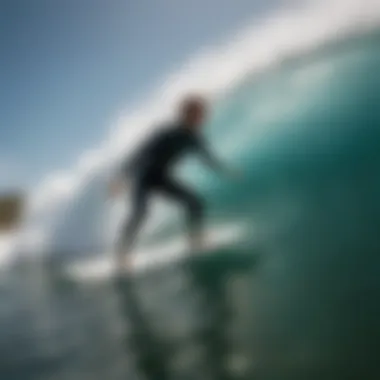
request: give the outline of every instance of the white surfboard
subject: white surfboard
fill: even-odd
[[[185,236],[172,238],[169,242],[158,246],[148,247],[139,250],[133,255],[134,259],[134,275],[179,261],[191,255],[193,256],[199,253],[189,250]],[[104,257],[96,259],[90,259],[72,264],[66,268],[65,272],[71,279],[81,281],[100,281],[110,279],[116,274],[117,270],[114,264],[113,255],[110,253]],[[212,254],[220,248],[232,246],[241,240],[246,233],[246,228],[241,225],[218,225],[205,230],[205,242],[201,251],[201,255]]]

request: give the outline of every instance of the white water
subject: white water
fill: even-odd
[[[122,209],[111,211],[105,201],[105,184],[113,169],[125,152],[130,153],[132,148],[139,144],[159,120],[171,116],[170,110],[181,95],[191,90],[203,91],[212,98],[218,99],[248,74],[265,70],[280,62],[285,57],[304,54],[331,40],[372,28],[380,22],[380,2],[376,0],[330,0],[305,2],[303,6],[295,5],[275,12],[256,26],[246,28],[221,46],[213,47],[196,56],[179,71],[163,81],[164,85],[151,95],[148,100],[129,115],[120,117],[114,124],[114,132],[92,151],[86,152],[79,158],[77,166],[67,171],[50,175],[30,194],[26,220],[16,240],[16,247],[21,248],[24,254],[41,254],[90,246],[106,247],[111,242],[115,233],[116,221],[120,216]],[[242,136],[231,137],[217,142],[232,157],[234,153],[233,148]],[[150,229],[154,229],[158,224],[162,225],[162,204],[155,213]],[[8,257],[13,254],[8,242],[7,254],[2,255]]]

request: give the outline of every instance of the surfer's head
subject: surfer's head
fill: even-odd
[[[185,97],[181,103],[179,113],[180,120],[182,125],[193,130],[198,129],[204,122],[207,116],[208,110],[208,105],[206,99],[199,95],[190,95]]]

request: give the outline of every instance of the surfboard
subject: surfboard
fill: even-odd
[[[246,228],[241,225],[220,225],[211,227],[205,230],[205,241],[201,250],[195,252],[189,249],[187,243],[186,236],[174,237],[164,244],[142,248],[133,255],[133,272],[125,275],[133,276],[137,276],[150,270],[155,270],[161,266],[165,266],[185,260],[193,256],[216,254],[222,248],[231,248],[243,239],[246,234]],[[101,258],[77,262],[70,265],[65,269],[65,274],[74,280],[81,281],[99,281],[111,279],[116,275],[120,274],[120,270],[114,264],[112,253],[107,253]]]

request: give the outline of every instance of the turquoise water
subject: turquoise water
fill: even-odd
[[[226,158],[244,171],[246,177],[237,183],[228,183],[190,165],[182,175],[203,193],[210,206],[210,224],[215,220],[245,222],[251,227],[252,235],[244,245],[220,252],[219,258],[158,271],[132,285],[122,282],[90,284],[71,283],[41,268],[32,267],[2,275],[1,289],[3,302],[0,307],[0,376],[5,379],[174,379],[379,379],[378,360],[380,333],[380,241],[379,237],[380,217],[380,141],[379,136],[380,114],[380,42],[378,34],[329,46],[310,55],[293,59],[247,80],[217,104],[216,115],[210,126],[210,137]]]

